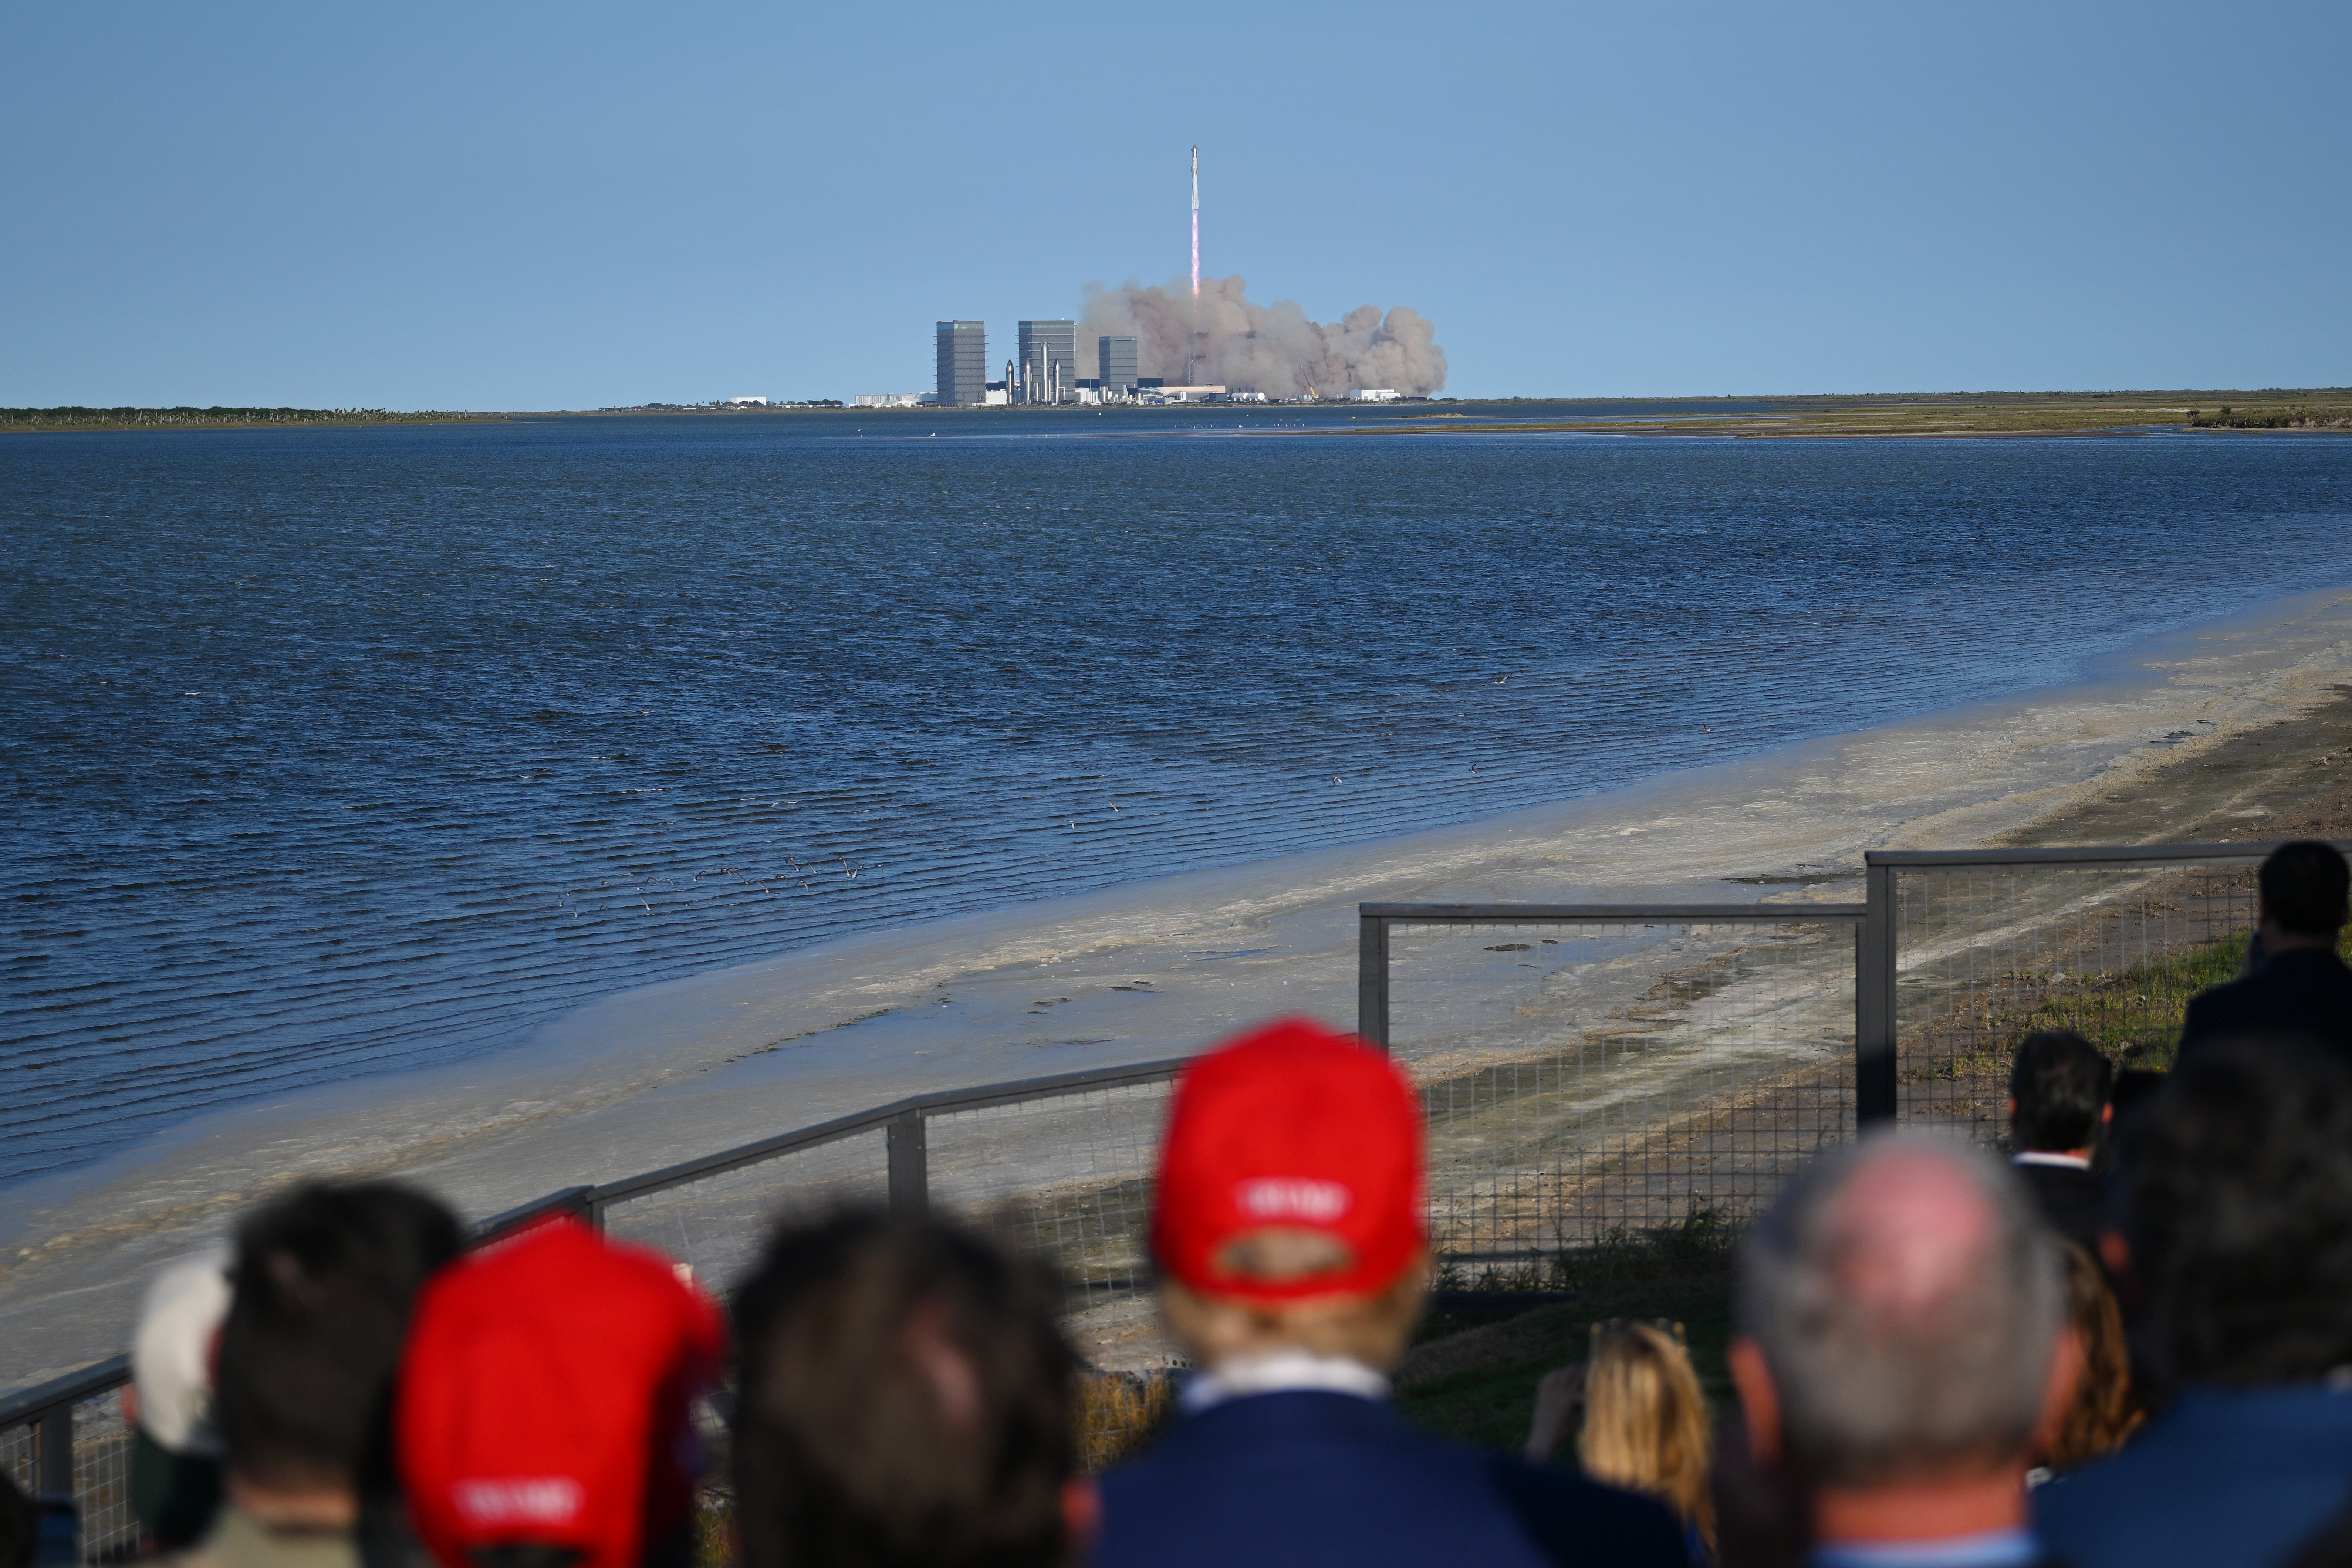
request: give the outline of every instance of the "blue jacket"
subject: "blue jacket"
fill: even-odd
[[[1102,1535],[1093,1568],[1433,1568],[1456,1563],[1488,1568],[1545,1568],[1553,1563],[1611,1568],[1685,1568],[1682,1531],[1663,1505],[1572,1476],[1446,1443],[1412,1430],[1385,1405],[1347,1393],[1271,1392],[1235,1399],[1175,1420],[1146,1457],[1104,1477]]]
[[[2034,1493],[2034,1529],[2050,1555],[2081,1568],[2264,1568],[2282,1563],[2352,1498],[2352,1392],[2335,1392],[2315,1384],[2248,1390],[2191,1388],[2114,1458],[2053,1481]]]

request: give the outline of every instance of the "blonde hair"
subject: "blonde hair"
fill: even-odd
[[[1344,1295],[1277,1304],[1210,1296],[1194,1291],[1170,1277],[1161,1280],[1162,1314],[1171,1333],[1204,1365],[1293,1349],[1324,1356],[1343,1356],[1384,1372],[1392,1367],[1407,1347],[1426,1300],[1428,1268],[1423,1253],[1388,1288],[1370,1295]]]
[[[1670,1506],[1686,1524],[1695,1528],[1710,1554],[1716,1548],[1715,1524],[1708,1486],[1711,1438],[1705,1399],[1686,1351],[1677,1338],[1651,1323],[1595,1326],[1585,1386],[1585,1415],[1577,1447],[1583,1470],[1596,1480],[1654,1496]]]
[[[2069,1321],[2083,1342],[2084,1364],[2071,1404],[2051,1440],[2043,1460],[2053,1470],[2064,1471],[2116,1451],[2147,1417],[2132,1379],[2126,1342],[2118,1307],[2097,1265],[2079,1244],[2063,1242]]]

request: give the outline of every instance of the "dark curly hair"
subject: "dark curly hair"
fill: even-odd
[[[1076,1357],[1058,1331],[1061,1290],[1047,1271],[957,1226],[853,1211],[779,1231],[731,1308],[740,1362],[733,1445],[738,1529],[745,1568],[992,1568],[1063,1563],[1069,1555],[1061,1490],[1076,1468],[1073,1421]]]

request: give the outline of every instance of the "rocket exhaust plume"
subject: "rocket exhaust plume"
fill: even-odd
[[[1299,304],[1284,299],[1265,305],[1247,300],[1242,276],[1198,280],[1199,294],[1188,296],[1181,276],[1166,287],[1146,287],[1132,279],[1116,289],[1087,284],[1077,334],[1081,363],[1099,336],[1136,337],[1139,374],[1179,384],[1194,381],[1286,398],[1314,394],[1337,399],[1360,388],[1390,388],[1409,395],[1426,395],[1443,388],[1447,375],[1447,361],[1430,321],[1409,308],[1360,307],[1329,324],[1310,321]]]
[[[1196,301],[1200,294],[1198,146],[1194,145],[1192,151],[1192,293]]]

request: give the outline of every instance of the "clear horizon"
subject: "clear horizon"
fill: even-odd
[[[919,5],[859,14],[718,6],[682,18],[602,6],[326,14],[287,5],[194,14],[51,10],[21,17],[0,74],[17,239],[0,268],[15,305],[0,357],[0,405],[352,406],[517,410],[928,390],[935,320],[985,319],[993,374],[1019,319],[1078,316],[1086,284],[1167,283],[1188,267],[1190,145],[1202,147],[1202,269],[1328,321],[1360,305],[1408,306],[1434,321],[1454,397],[1674,398],[1978,391],[2328,389],[2352,380],[2352,312],[2337,282],[2350,177],[2326,154],[2352,51],[2352,12],[2304,4],[2231,18],[2183,5],[1917,12],[1822,5],[1757,14],[1486,5],[1446,15],[1387,4],[1162,17],[1062,6],[990,14]]]

